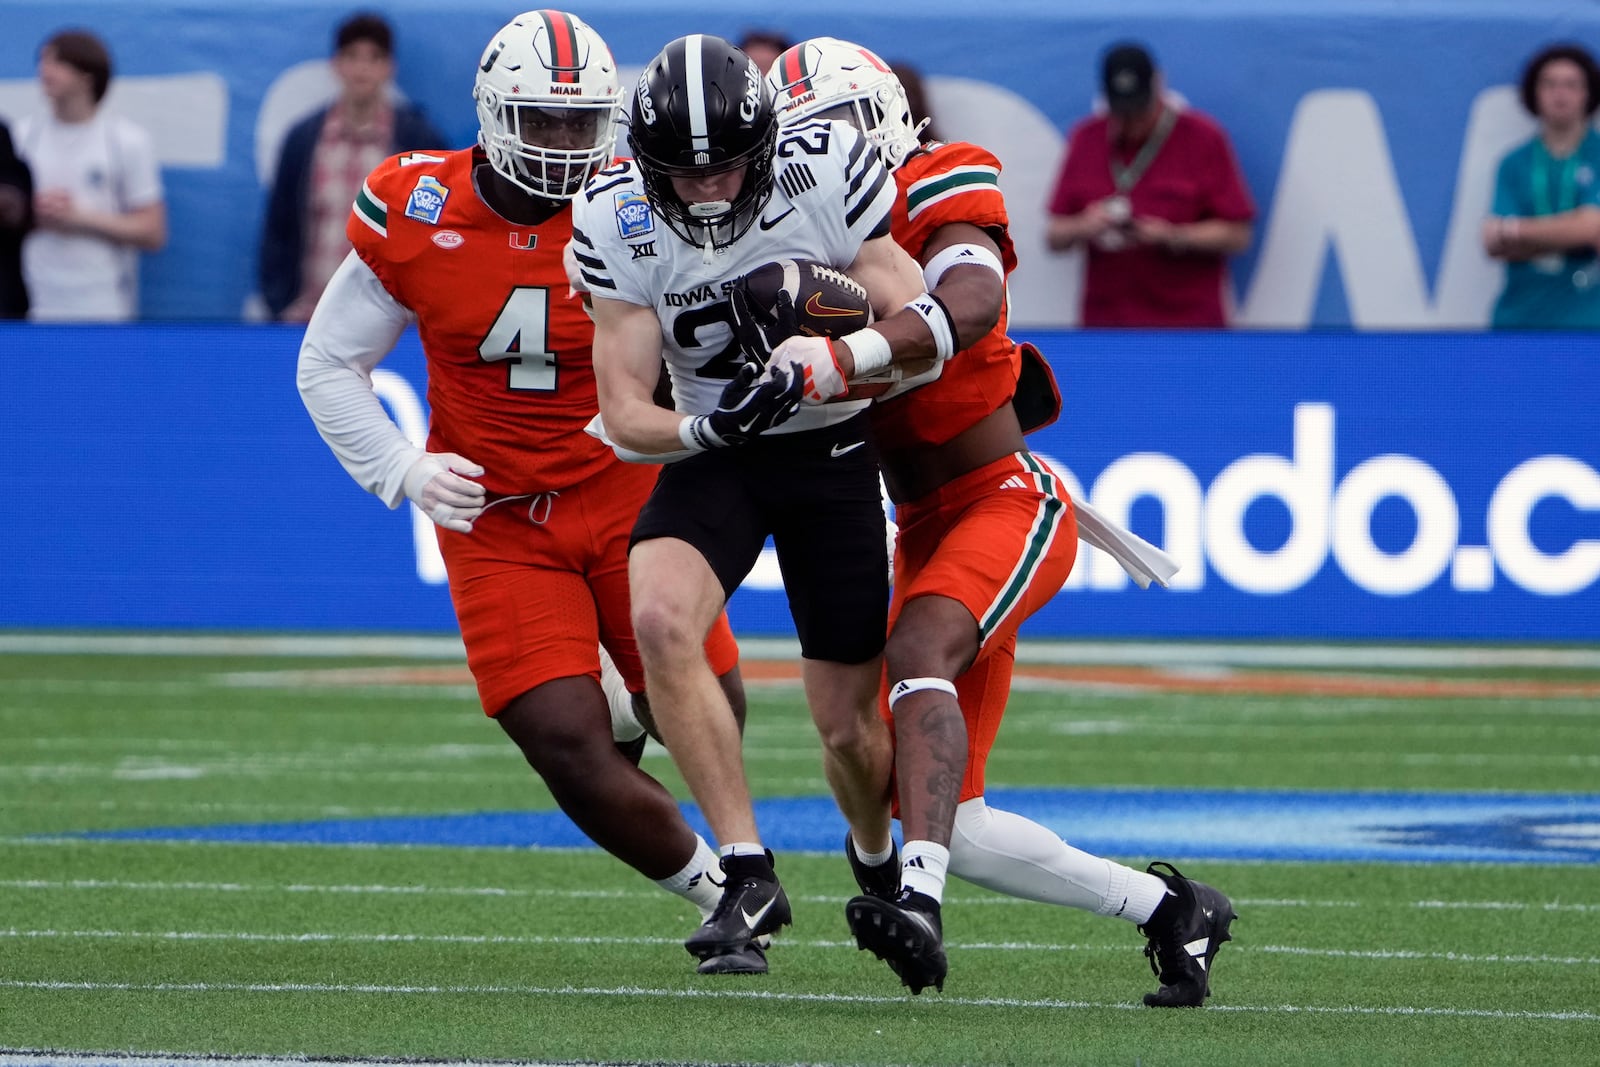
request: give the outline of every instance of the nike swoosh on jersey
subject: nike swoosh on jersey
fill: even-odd
[[[769,230],[778,225],[786,218],[795,211],[795,207],[791,206],[775,218],[769,218],[764,216],[760,219],[758,224],[760,229],[764,231]]]
[[[842,445],[836,444],[831,447],[830,454],[834,459],[849,453],[863,446],[865,441],[858,441],[848,445]]]
[[[805,302],[804,309],[808,314],[819,317],[842,316],[854,316],[862,313],[856,308],[841,308],[832,306],[822,302],[823,294],[819,292],[813,292]]]
[[[765,916],[772,907],[776,900],[776,894],[760,908],[753,913],[746,911],[741,907],[741,914],[748,927],[753,931],[757,925]]]

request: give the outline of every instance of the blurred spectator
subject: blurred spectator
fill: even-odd
[[[28,306],[27,292],[22,270],[21,249],[23,238],[32,225],[32,205],[33,187],[30,169],[16,154],[8,127],[0,121],[0,319],[21,319],[26,317]]]
[[[1600,103],[1600,67],[1584,47],[1568,43],[1546,47],[1527,63],[1521,81],[1521,103],[1538,122],[1538,132],[1531,140],[1507,154],[1499,163],[1491,217],[1483,225],[1483,244],[1489,255],[1506,261],[1505,285],[1494,307],[1492,327],[1516,329],[1543,328],[1600,329],[1600,271],[1595,250],[1600,240],[1600,140],[1589,122]]]
[[[752,59],[763,73],[769,72],[776,59],[794,43],[786,36],[774,30],[748,30],[738,42],[738,47]]]
[[[915,66],[903,61],[891,61],[888,65],[901,84],[909,104],[914,126],[926,120],[926,125],[919,127],[919,138],[925,141],[943,141],[944,139],[932,117],[932,112],[920,72]]]
[[[342,21],[335,33],[332,67],[341,89],[333,104],[294,125],[284,141],[269,199],[260,254],[260,285],[264,300],[274,317],[290,321],[307,321],[329,279],[351,249],[344,227],[364,177],[388,156],[407,150],[447,147],[443,137],[416,108],[391,100],[391,83],[395,69],[392,30],[382,16],[360,12]]]
[[[106,113],[101,106],[113,76],[109,51],[95,35],[83,30],[63,30],[45,41],[38,52],[38,77],[50,114],[30,116],[17,126],[16,149],[32,172],[34,228],[23,241],[22,262],[31,319],[121,321],[136,318],[138,305],[138,252],[160,250],[167,240],[167,222],[163,188],[151,138],[145,130],[126,119]]]
[[[1107,112],[1087,118],[1074,127],[1049,210],[1048,246],[1061,253],[1084,243],[1087,249],[1081,323],[1088,327],[1220,327],[1227,324],[1223,293],[1227,257],[1249,247],[1254,209],[1227,135],[1215,121],[1165,93],[1163,80],[1148,50],[1136,44],[1122,42],[1103,54],[1102,76]]]

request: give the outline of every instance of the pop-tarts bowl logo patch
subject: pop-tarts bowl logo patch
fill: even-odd
[[[432,176],[426,175],[420,177],[417,184],[411,192],[405,212],[406,217],[413,218],[430,225],[437,225],[450,191]]]
[[[615,193],[615,207],[620,236],[625,239],[641,236],[653,232],[654,228],[653,215],[647,198],[642,194],[631,191]]]

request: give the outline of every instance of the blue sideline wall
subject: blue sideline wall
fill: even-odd
[[[1060,422],[1030,438],[1074,492],[1173,553],[1184,565],[1171,589],[1137,590],[1105,556],[1086,551],[1068,587],[1026,626],[1028,636],[1141,635],[1594,641],[1600,638],[1600,381],[1588,339],[1478,334],[1272,333],[1167,334],[1024,331],[1044,348],[1059,375],[1068,410]],[[0,324],[0,418],[7,447],[6,520],[0,527],[0,628],[198,628],[436,632],[455,629],[430,524],[410,507],[392,513],[350,481],[315,433],[294,389],[297,327],[215,324],[74,327]],[[424,432],[423,364],[412,333],[375,377],[390,410],[414,434]],[[745,636],[793,633],[770,558],[733,598],[733,622]]]
[[[1353,326],[1365,330],[1478,327],[1485,323],[1501,274],[1477,243],[1497,156],[1532,130],[1512,90],[1526,56],[1551,39],[1573,37],[1600,47],[1600,5],[1586,0],[1236,0],[1022,0],[986,5],[954,0],[823,0],[787,7],[741,0],[597,0],[575,5],[610,41],[625,72],[636,72],[664,42],[689,31],[739,35],[748,26],[774,26],[797,37],[827,33],[857,39],[892,59],[910,60],[928,74],[934,111],[948,137],[978,140],[1000,156],[1022,264],[1012,283],[1017,324],[1056,328],[1074,323],[1080,264],[1043,250],[1044,209],[1069,125],[1091,109],[1097,53],[1111,40],[1132,35],[1152,45],[1174,89],[1230,129],[1260,214],[1255,245],[1235,262],[1234,283],[1242,322],[1282,329]],[[230,320],[250,313],[263,191],[287,125],[326,98],[331,31],[349,6],[294,0],[187,0],[159,5],[135,0],[6,0],[0,59],[0,116],[13,119],[41,107],[32,75],[37,42],[66,23],[92,27],[110,42],[119,71],[108,105],[144,123],[155,137],[170,195],[173,241],[146,264],[143,309],[148,318]],[[423,105],[457,147],[476,136],[469,87],[480,49],[517,7],[478,0],[392,0],[374,5],[392,16],[399,37],[399,90]]]

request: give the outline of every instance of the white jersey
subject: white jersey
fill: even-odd
[[[743,359],[734,340],[729,293],[737,279],[757,267],[784,257],[810,258],[843,269],[853,262],[866,239],[887,235],[898,188],[874,150],[849,124],[815,121],[781,129],[776,144],[773,194],[757,220],[737,242],[706,259],[702,249],[685,241],[657,219],[646,196],[642,177],[634,160],[624,160],[596,174],[573,204],[574,242],[584,281],[594,295],[654,308],[662,325],[663,345],[676,410],[686,414],[712,413]],[[785,433],[814,429],[846,418],[865,407],[868,401],[852,401],[806,407],[772,432]]]
[[[80,208],[97,212],[122,214],[163,200],[161,177],[150,136],[134,123],[100,110],[86,123],[63,123],[48,115],[31,117],[18,124],[16,139],[17,152],[30,165],[36,191],[66,190]],[[30,297],[30,318],[41,320],[79,320],[124,321],[137,317],[139,251],[135,248],[93,235],[36,229],[26,237],[23,248],[23,269]]]

